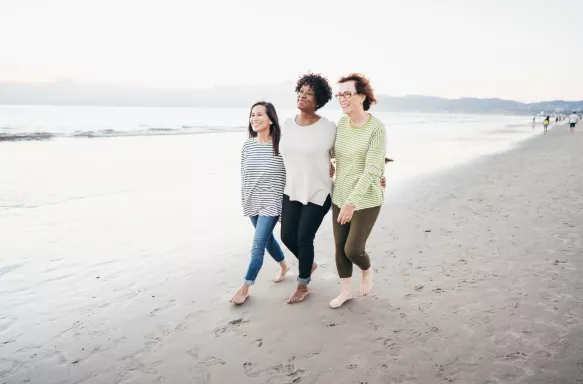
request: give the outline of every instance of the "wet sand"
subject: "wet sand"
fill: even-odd
[[[269,282],[277,267],[268,257],[248,302],[242,307],[229,306],[228,300],[240,283],[248,260],[251,226],[241,219],[239,232],[209,228],[208,234],[188,232],[193,228],[168,231],[164,221],[186,220],[194,214],[160,197],[177,189],[161,190],[154,194],[121,194],[105,199],[80,199],[67,203],[67,220],[44,221],[13,210],[2,212],[0,224],[10,239],[18,229],[30,231],[30,242],[22,245],[32,250],[22,262],[0,263],[0,383],[321,383],[583,383],[583,299],[581,271],[583,254],[583,131],[571,136],[562,125],[520,145],[517,149],[415,180],[395,190],[389,186],[386,204],[368,245],[377,277],[373,296],[354,300],[338,310],[329,310],[328,303],[339,290],[333,257],[331,219],[329,214],[316,239],[317,260],[321,265],[313,277],[310,297],[298,306],[284,303],[295,287],[295,273],[279,284]],[[196,243],[201,236],[216,237],[216,249],[198,249]],[[42,216],[59,215],[62,205],[44,207]],[[173,195],[173,200],[187,202],[188,194]],[[131,234],[111,239],[110,235],[130,230]],[[107,225],[99,224],[99,216],[108,216]],[[56,243],[59,249],[45,251]],[[18,272],[26,267],[27,275]]]

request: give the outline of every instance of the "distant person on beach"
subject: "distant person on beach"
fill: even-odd
[[[318,74],[309,73],[299,78],[295,89],[297,96],[296,103],[300,113],[284,122],[280,147],[286,170],[286,182],[283,197],[281,232],[282,241],[298,260],[299,270],[296,289],[287,302],[291,304],[303,301],[309,293],[308,287],[312,273],[317,267],[314,254],[314,241],[316,233],[331,206],[332,180],[333,168],[331,164],[331,153],[336,136],[336,124],[315,112],[332,99],[332,90],[326,78]]]
[[[556,117],[556,124],[558,124],[559,118],[560,117]]]
[[[249,287],[254,284],[263,263],[265,249],[280,266],[280,270],[273,281],[280,281],[288,270],[282,250],[273,235],[273,230],[281,215],[282,205],[282,197],[285,184],[285,170],[282,157],[279,152],[280,130],[277,114],[273,104],[266,102],[258,102],[253,105],[250,112],[248,130],[249,138],[243,145],[241,153],[241,200],[244,215],[248,217],[255,228],[250,262],[242,285],[230,301],[237,305],[243,304],[249,295]]]
[[[341,293],[329,303],[331,308],[338,308],[348,300],[352,299],[351,280],[354,264],[362,270],[362,280],[359,291],[364,297],[371,292],[373,285],[373,272],[369,256],[366,251],[366,242],[379,215],[384,199],[384,190],[378,181],[384,176],[386,138],[385,129],[380,120],[367,112],[376,101],[373,90],[367,78],[359,74],[351,74],[339,80],[339,89],[336,96],[345,115],[339,121],[335,144],[336,176],[332,199],[333,225],[336,253],[336,263],[341,283]]]
[[[576,111],[573,111],[573,114],[569,116],[569,120],[570,130],[571,133],[575,133],[574,132],[575,127],[579,120],[579,116],[576,113]]]
[[[547,133],[547,129],[550,121],[550,116],[547,116],[543,122],[544,130],[544,134],[546,134]]]

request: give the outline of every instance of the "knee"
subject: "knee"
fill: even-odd
[[[300,233],[298,236],[297,242],[298,246],[302,247],[303,246],[313,246],[314,240],[314,236],[310,234],[304,234]]]
[[[344,248],[345,253],[348,259],[352,261],[356,260],[361,257],[365,250],[361,247],[351,244],[346,244]]]
[[[258,236],[256,236],[253,240],[252,249],[255,253],[264,251],[268,245],[270,237]]]

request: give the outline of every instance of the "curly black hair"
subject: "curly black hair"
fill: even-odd
[[[332,89],[327,79],[323,76],[319,74],[308,73],[300,77],[296,85],[295,93],[299,92],[304,85],[308,85],[314,92],[316,101],[316,110],[317,110],[325,105],[331,100],[332,96]]]

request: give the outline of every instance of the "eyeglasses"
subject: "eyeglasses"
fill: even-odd
[[[356,92],[352,92],[346,91],[348,92],[338,93],[334,96],[339,100],[342,98],[347,100],[348,99],[352,97],[354,95],[359,94]]]

